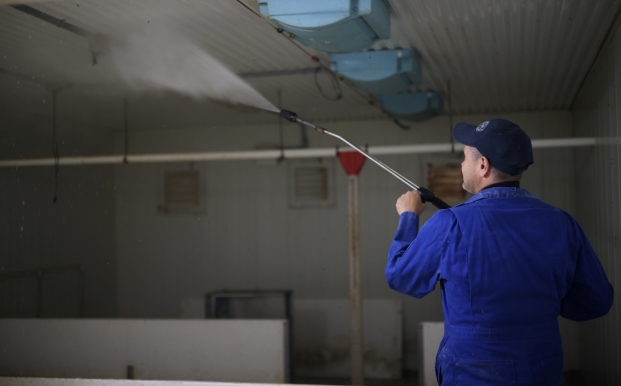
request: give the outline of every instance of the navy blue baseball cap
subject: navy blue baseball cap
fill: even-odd
[[[531,141],[528,135],[516,124],[507,120],[496,118],[484,122],[478,125],[473,125],[463,122],[456,124],[453,129],[453,136],[455,140],[465,145],[476,148],[479,152],[489,160],[491,165],[497,169],[510,175],[514,176],[523,172],[534,162]]]

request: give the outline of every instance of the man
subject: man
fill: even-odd
[[[557,319],[559,315],[571,320],[584,321],[605,315],[612,306],[613,290],[592,247],[575,219],[565,212],[541,201],[519,186],[521,175],[533,162],[531,139],[514,123],[501,119],[493,119],[476,126],[459,122],[453,129],[453,137],[465,146],[462,166],[463,188],[475,196],[451,209],[440,210],[419,230],[419,218],[425,209],[417,191],[407,192],[395,204],[401,220],[390,248],[386,270],[387,282],[392,289],[419,298],[433,291],[438,281],[442,292],[445,331],[436,359],[436,374],[439,385],[564,385],[562,344]]]

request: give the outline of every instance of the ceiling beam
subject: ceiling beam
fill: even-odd
[[[73,33],[83,37],[88,38],[93,36],[93,34],[83,29],[72,24],[68,23],[63,19],[59,19],[27,5],[21,4],[16,5],[11,5],[11,7],[32,16],[37,18]]]
[[[14,0],[0,0],[0,6],[5,5],[9,5],[28,4],[28,3],[32,4],[48,2],[56,1],[57,2],[59,0],[22,0],[18,2]]]

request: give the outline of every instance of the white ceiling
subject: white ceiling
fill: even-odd
[[[275,116],[253,109],[233,107],[226,103],[214,103],[208,96],[253,103],[256,99],[225,70],[217,70],[211,56],[235,74],[282,72],[278,75],[244,78],[248,84],[276,106],[280,89],[283,108],[295,111],[308,121],[379,118],[385,116],[363,92],[342,83],[343,99],[331,101],[319,93],[313,74],[286,74],[291,71],[317,67],[309,56],[316,55],[326,64],[327,55],[296,44],[241,4],[258,11],[256,0],[83,0],[28,3],[28,6],[95,34],[96,38],[87,39],[18,10],[0,1],[0,42],[0,114],[49,114],[49,89],[59,89],[59,103],[64,103],[64,116],[73,115],[77,121],[88,122],[88,114],[118,117],[97,120],[98,126],[116,128],[122,120],[123,98],[127,95],[132,124],[140,127],[202,125],[275,121]],[[420,55],[424,80],[417,90],[438,90],[446,99],[450,82],[453,113],[484,113],[568,109],[608,33],[616,22],[621,0],[387,0],[391,13],[391,38],[377,43],[371,49],[412,48]],[[328,98],[334,94],[328,73],[320,73],[317,79]],[[92,50],[102,51],[92,65]]]

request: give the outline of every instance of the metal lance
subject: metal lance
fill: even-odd
[[[322,133],[335,137],[342,141],[391,174],[404,183],[410,188],[419,192],[423,202],[428,202],[440,209],[447,209],[451,207],[439,198],[434,195],[431,191],[423,187],[420,187],[409,180],[394,170],[344,138],[343,137],[311,123],[303,120],[298,117],[296,113],[286,110],[281,110],[279,114],[286,119],[292,122],[296,122],[310,127]]]

